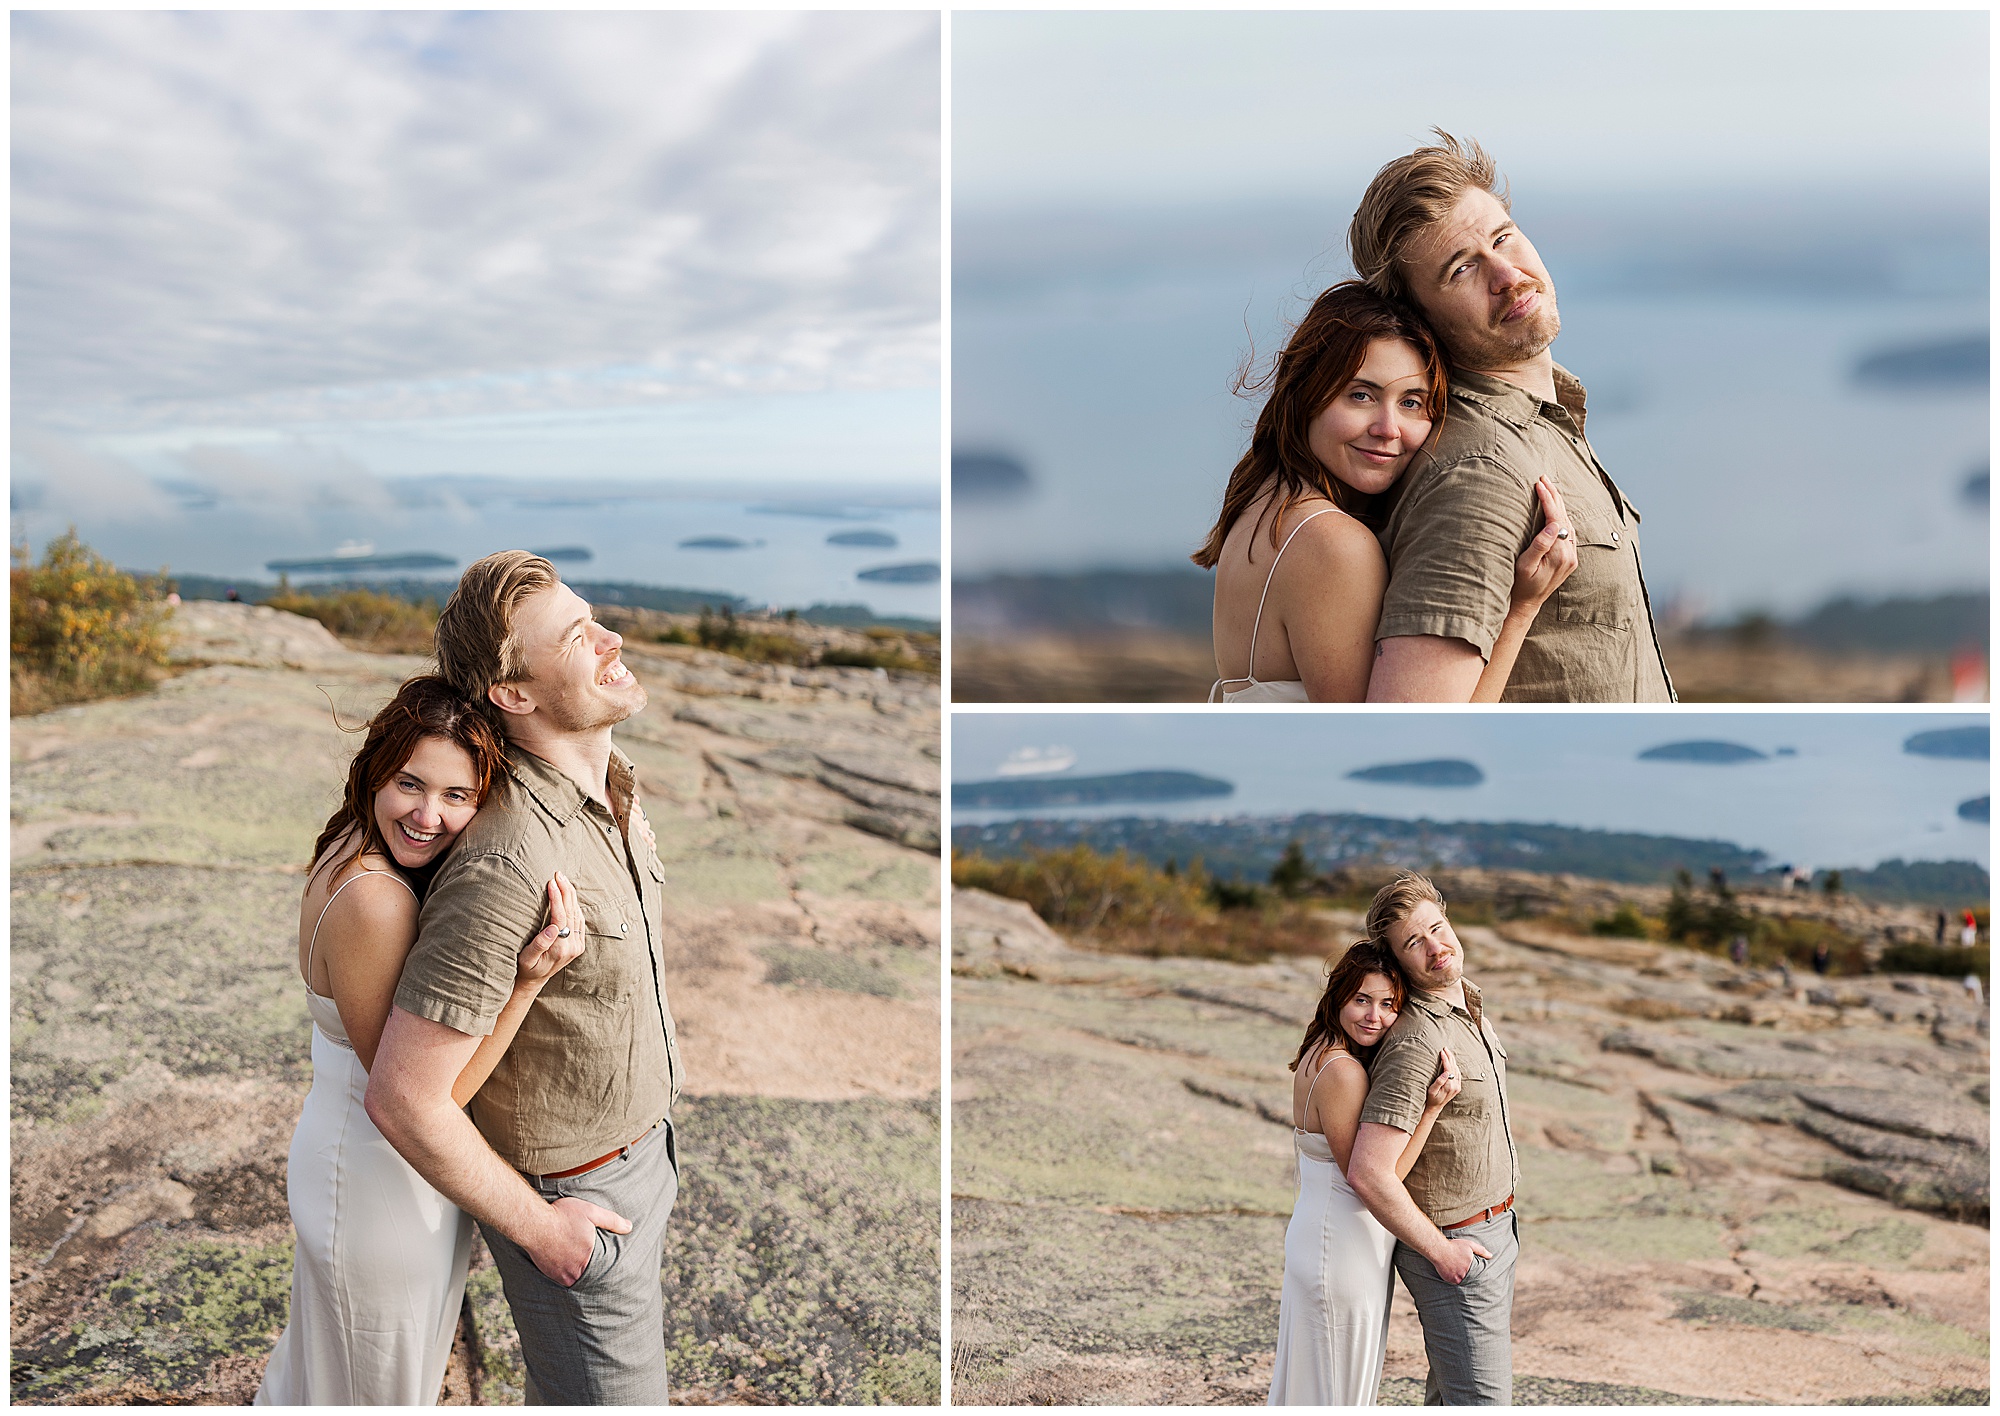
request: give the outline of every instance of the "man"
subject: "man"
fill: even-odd
[[[662,970],[662,869],[634,795],[634,767],[611,743],[611,728],[645,706],[647,694],[620,661],[621,638],[593,621],[589,607],[540,556],[507,550],[470,566],[439,618],[438,669],[469,701],[489,703],[508,740],[508,782],[489,797],[433,880],[370,1078],[366,1108],[387,1139],[433,1186],[480,1222],[520,1332],[530,1404],[664,1404],[668,1401],[660,1266],[666,1224],[679,1187],[670,1108],[679,1091],[680,1066]],[[586,951],[551,980],[466,1115],[451,1102],[452,1081],[491,1028],[511,988],[520,947],[542,926],[543,884],[560,870],[575,885]]]
[[[1349,1167],[1350,1182],[1377,1219],[1397,1238],[1394,1264],[1418,1308],[1429,1364],[1425,1404],[1512,1405],[1510,1322],[1519,1234],[1513,1202],[1520,1171],[1508,1119],[1505,1053],[1484,1014],[1479,990],[1462,976],[1463,955],[1434,884],[1420,875],[1405,875],[1376,894],[1370,913],[1371,936],[1378,921],[1409,987],[1405,1006],[1377,1051]],[[1424,1110],[1426,1095],[1445,1049],[1462,1089],[1444,1109],[1406,1180],[1398,1180],[1395,1167]]]
[[[1512,222],[1504,193],[1496,194],[1494,162],[1482,149],[1436,129],[1441,142],[1385,165],[1368,188],[1349,229],[1350,253],[1358,275],[1384,294],[1414,305],[1425,315],[1453,363],[1446,417],[1402,477],[1383,536],[1391,573],[1378,626],[1369,698],[1378,701],[1468,701],[1508,611],[1516,560],[1538,530],[1535,480],[1547,475],[1565,502],[1577,544],[1578,567],[1539,612],[1508,681],[1506,701],[1674,701],[1641,571],[1636,511],[1604,469],[1585,436],[1585,389],[1549,353],[1560,327],[1554,285],[1529,240]]]

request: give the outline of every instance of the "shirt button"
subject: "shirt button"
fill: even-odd
[[[1611,533],[1611,540],[1613,544],[1618,544],[1620,540],[1620,534],[1615,531]]]
[[[621,923],[620,931],[621,935],[625,935],[629,934],[629,923]]]

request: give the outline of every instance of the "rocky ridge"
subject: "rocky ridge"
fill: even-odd
[[[1988,1014],[1953,981],[1907,976],[1806,983],[1647,942],[1578,936],[1527,924],[1459,931],[1508,1049],[1522,1177],[1523,1254],[1515,1313],[1516,1401],[1522,1404],[1984,1402],[1988,1379]],[[1283,958],[1252,966],[1095,953],[1071,947],[1018,902],[954,892],[953,1374],[956,1399],[978,1402],[1258,1404],[1268,1380],[1293,1179],[1288,1061],[1320,987],[1318,961]],[[1413,1308],[1397,1289],[1383,1402],[1420,1403],[1425,1362]],[[1329,918],[1331,948],[1358,932],[1358,916]]]
[[[12,774],[12,1337],[14,1400],[53,1404],[244,1402],[254,1390],[288,1304],[291,1232],[283,1188],[286,1148],[309,1077],[307,1017],[296,979],[295,931],[304,860],[354,744],[333,723],[357,724],[423,661],[352,652],[313,622],[250,605],[185,604],[176,612],[178,674],[152,694],[14,720]],[[690,1078],[679,1110],[685,1182],[663,1262],[676,1401],[935,1401],[939,990],[936,683],[918,676],[848,669],[769,672],[701,651],[654,655],[641,646],[626,655],[652,700],[617,736],[634,761],[668,872],[670,989]],[[448,1404],[519,1402],[520,1371],[510,1317],[483,1255],[474,1273],[445,1395]]]

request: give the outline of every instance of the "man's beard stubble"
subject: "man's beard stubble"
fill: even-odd
[[[643,709],[648,701],[645,690],[634,682],[638,692],[638,703],[629,706],[609,699],[566,693],[552,698],[542,706],[552,726],[566,733],[591,732],[623,722]]]
[[[1539,356],[1549,348],[1560,333],[1561,325],[1554,288],[1551,282],[1536,282],[1535,287],[1544,297],[1542,304],[1529,318],[1512,327],[1502,324],[1490,325],[1480,329],[1455,331],[1450,352],[1453,361],[1462,367],[1476,371],[1489,369],[1518,367]]]

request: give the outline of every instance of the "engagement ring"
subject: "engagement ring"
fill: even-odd
[[[556,933],[558,938],[567,938],[572,933],[568,926],[559,927]]]
[[[1557,534],[1557,539],[1568,539],[1572,533],[1568,527],[1558,528]]]

